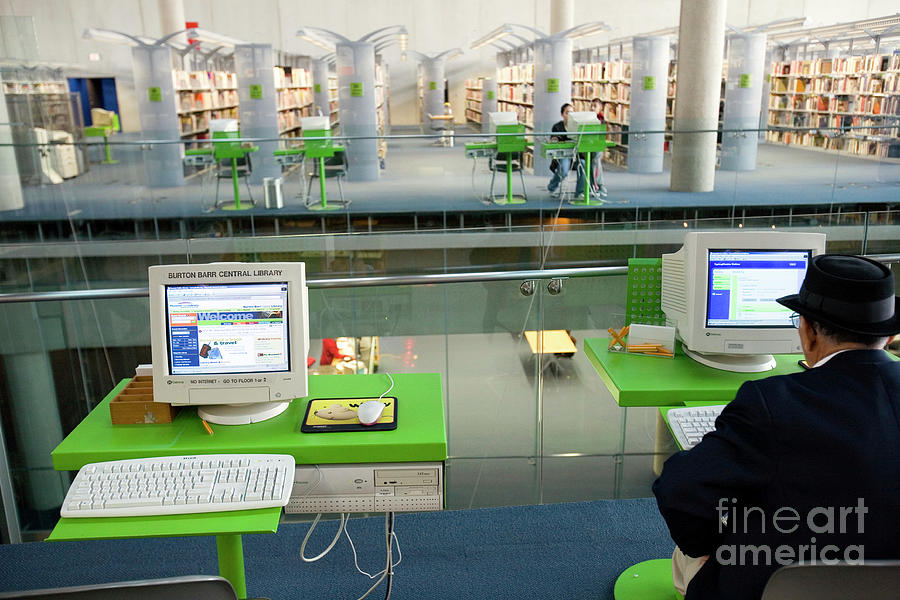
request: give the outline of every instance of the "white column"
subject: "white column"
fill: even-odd
[[[443,106],[444,100],[445,74],[445,58],[432,58],[422,60],[423,72],[423,125],[424,131],[429,132],[431,123],[429,115],[440,115],[444,114]]]
[[[550,34],[552,35],[571,28],[574,26],[574,0],[552,0],[551,7],[551,19]]]
[[[319,59],[312,59],[312,75],[314,98],[314,114],[318,114],[320,110],[322,116],[330,117],[330,103],[328,86],[329,68],[327,60]]]
[[[149,47],[137,46],[132,49],[135,90],[140,118],[142,139],[171,141],[180,140],[180,133],[172,72],[172,53],[168,46]],[[184,186],[184,180],[182,159],[183,155],[183,145],[177,143],[153,144],[153,148],[142,153],[148,187],[161,187]]]
[[[754,170],[756,165],[758,138],[756,131],[727,131],[731,130],[758,129],[761,97],[764,89],[764,66],[766,43],[766,34],[762,33],[732,34],[728,39],[728,70],[726,82],[721,160],[720,165],[721,170],[746,171]]]
[[[561,119],[560,108],[565,102],[571,102],[572,78],[572,41],[568,39],[539,38],[534,41],[534,55],[535,59],[534,74],[534,97],[533,101],[534,119],[534,132],[539,133],[549,133],[554,123]],[[542,142],[536,139],[534,149],[534,174],[543,176],[551,174],[549,167],[550,161],[542,156]]]
[[[186,21],[185,17],[183,0],[158,0],[158,7],[160,19],[160,34],[164,36],[174,32],[184,30]],[[172,38],[173,41],[187,43],[187,36],[182,33]]]
[[[717,130],[724,42],[726,0],[682,0],[680,18],[678,60],[678,81],[676,96],[674,130],[707,130],[702,133],[675,133],[673,137],[673,151],[670,187],[671,191],[704,192],[714,190]]]
[[[629,139],[627,157],[628,171],[638,173],[659,173],[663,171],[664,140],[669,53],[669,38],[665,35],[651,37],[634,37],[633,42],[633,54],[631,87]],[[642,131],[657,131],[660,133],[633,133]]]
[[[497,96],[497,80],[494,78],[483,78],[481,109],[482,127],[482,133],[489,133],[489,113],[498,111]]]
[[[11,144],[13,143],[12,128],[9,118],[5,95],[3,90],[2,77],[0,77],[0,211],[11,210],[18,210],[24,208],[24,200],[15,152],[15,148]]]
[[[268,44],[242,44],[235,46],[234,58],[238,84],[238,90],[240,125],[240,134],[242,138],[265,138],[273,141],[254,142],[260,149],[251,155],[252,171],[249,180],[251,184],[261,184],[264,177],[280,177],[281,168],[274,159],[274,151],[278,149],[278,142],[274,140],[279,136],[274,75],[274,58],[272,46]]]
[[[67,490],[63,482],[66,477],[64,472],[54,471],[51,460],[51,452],[63,439],[52,368],[48,354],[44,351],[38,351],[4,355],[4,359],[7,372],[13,424],[27,472],[27,505],[31,508],[40,511],[55,509],[61,505]]]
[[[376,181],[379,177],[379,169],[377,149],[377,129],[374,44],[367,42],[340,42],[336,47],[341,134],[350,137],[357,136],[364,139],[352,139],[344,140],[348,161],[348,181]]]

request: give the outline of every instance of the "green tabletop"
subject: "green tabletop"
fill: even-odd
[[[107,137],[113,133],[114,129],[111,125],[107,126],[90,126],[84,128],[84,132],[85,136],[92,137]]]
[[[150,516],[61,518],[46,541],[69,541],[93,539],[117,539],[143,537],[199,536],[253,533],[276,533],[281,513],[281,507],[274,507],[253,510]]]
[[[585,353],[591,361],[618,404],[626,407],[649,406],[683,406],[687,402],[704,402],[723,403],[731,400],[742,383],[748,380],[760,379],[774,375],[793,373],[801,370],[797,362],[803,355],[775,355],[776,369],[759,373],[735,373],[704,366],[683,354],[679,344],[674,358],[646,356],[608,351],[609,338],[587,338],[584,342]]]
[[[465,150],[488,149],[496,149],[497,145],[496,142],[483,142],[481,143],[475,143],[465,144]]]
[[[194,408],[183,407],[172,423],[145,425],[111,425],[108,402],[129,382],[124,379],[52,452],[52,466],[58,470],[76,470],[87,463],[130,458],[198,454],[237,453],[276,453],[293,455],[298,464],[403,462],[420,461],[443,461],[448,457],[440,374],[393,374],[395,386],[388,395],[397,398],[398,426],[392,431],[301,433],[299,428],[309,399],[359,397],[379,397],[391,384],[385,374],[367,375],[310,375],[309,380],[309,397],[292,401],[288,409],[276,417],[260,423],[233,426],[213,425],[214,435],[207,434]]]

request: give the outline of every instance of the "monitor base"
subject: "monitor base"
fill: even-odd
[[[260,422],[274,417],[285,411],[291,402],[261,402],[259,403],[228,405],[206,405],[198,407],[198,416],[212,424],[227,425],[240,425]]]
[[[706,366],[721,370],[744,373],[764,372],[775,368],[776,362],[771,354],[742,355],[730,354],[708,354],[691,351],[683,346],[684,353],[694,360]]]

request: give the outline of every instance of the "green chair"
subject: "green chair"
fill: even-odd
[[[583,168],[580,160],[576,161],[577,169],[584,169],[584,179],[585,183],[583,198],[571,200],[571,204],[582,206],[595,206],[603,203],[598,200],[592,200],[590,193],[590,178],[592,154],[602,153],[607,148],[615,145],[615,143],[607,141],[606,136],[607,127],[605,123],[579,124],[576,145],[577,152],[585,157]]]
[[[527,202],[527,193],[524,180],[523,167],[523,155],[528,145],[525,135],[525,124],[511,124],[509,125],[498,125],[496,132],[500,134],[519,134],[498,136],[496,156],[490,159],[489,167],[492,172],[490,191],[490,199],[497,204],[519,204]],[[493,189],[496,172],[506,172],[507,187],[505,196],[494,198]],[[522,196],[513,196],[511,179],[514,171],[519,172],[523,192]]]
[[[108,140],[110,135],[121,130],[119,118],[116,113],[109,111],[102,111],[107,116],[101,123],[99,117],[92,126],[84,128],[84,133],[86,137],[103,137],[104,143],[104,152],[105,158],[100,164],[118,164],[120,161],[112,159]]]
[[[342,146],[334,145],[331,136],[331,128],[327,117],[303,117],[301,121],[301,127],[304,140],[304,149],[306,157],[312,159],[317,163],[317,167],[309,175],[306,207],[312,210],[335,210],[348,206],[351,202],[343,197],[342,181],[348,170],[346,155]],[[325,180],[330,177],[337,178],[341,198],[339,202],[328,205]],[[312,179],[318,177],[320,184],[320,203],[313,203],[310,195]]]
[[[682,596],[674,588],[671,559],[654,559],[638,563],[628,568],[620,574],[614,585],[614,600],[683,600]]]
[[[237,128],[237,119],[215,119],[210,121],[213,143],[213,155],[216,165],[216,189],[215,204],[218,208],[219,183],[221,179],[231,178],[233,183],[234,203],[222,207],[234,210],[241,210],[252,207],[254,203],[248,179],[252,171],[252,165],[249,154],[258,150],[258,146],[244,147],[239,140],[241,134]],[[249,205],[242,206],[239,191],[239,180],[242,176],[245,180],[250,200]]]

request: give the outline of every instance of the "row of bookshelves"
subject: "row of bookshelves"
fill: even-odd
[[[224,71],[195,71],[173,70],[173,80],[174,88],[178,91],[214,90],[219,89],[237,89],[237,78],[235,73]]]
[[[274,80],[276,89],[293,88],[311,88],[313,84],[310,72],[306,69],[294,67],[285,67],[277,66],[273,68]]]
[[[56,94],[69,92],[66,82],[48,81],[9,81],[3,80],[3,89],[5,94],[26,94],[30,93],[37,94]]]
[[[895,140],[880,140],[860,139],[852,137],[836,137],[823,135],[819,133],[805,132],[781,131],[774,130],[766,132],[766,140],[771,143],[776,143],[805,148],[837,152],[858,157],[866,157],[879,159],[900,158],[900,147]]]
[[[277,106],[279,111],[303,107],[313,103],[313,93],[311,88],[285,88],[276,91]]]
[[[776,76],[786,75],[805,76],[814,76],[838,74],[846,74],[855,75],[868,72],[890,72],[900,70],[900,53],[859,56],[824,58],[809,60],[797,60],[775,63],[773,67],[772,74]]]
[[[237,90],[233,89],[227,89],[223,90],[193,91],[179,91],[177,100],[179,112],[193,112],[207,110],[226,108],[232,108],[238,106],[238,97]]]

